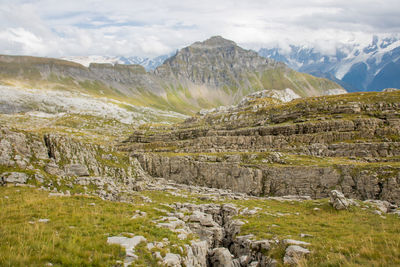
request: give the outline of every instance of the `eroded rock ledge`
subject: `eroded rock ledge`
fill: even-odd
[[[314,198],[328,197],[329,190],[338,189],[348,197],[362,199],[379,199],[399,203],[400,199],[400,115],[400,92],[368,93],[301,99],[279,105],[267,98],[254,99],[233,108],[200,114],[172,127],[151,127],[134,132],[130,138],[120,144],[119,149],[129,152],[138,159],[144,170],[154,177],[161,177],[181,183],[228,189],[256,196],[269,195],[279,196],[293,194],[310,196]]]
[[[331,189],[338,189],[348,197],[360,199],[380,199],[400,203],[400,168],[388,166],[369,166],[353,164],[329,166],[291,166],[268,164],[246,164],[242,162],[240,155],[230,155],[225,159],[214,156],[193,156],[188,155],[182,156],[165,156],[160,154],[153,153],[138,155],[139,161],[144,169],[151,175],[155,177],[161,177],[181,183],[186,184],[229,189],[233,191],[258,196],[271,195],[275,196],[294,195],[306,195],[316,198],[327,198]]]

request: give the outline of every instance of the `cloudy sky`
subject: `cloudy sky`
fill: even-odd
[[[254,49],[279,45],[284,49],[289,43],[309,45],[328,52],[343,43],[356,42],[369,43],[374,34],[400,36],[400,0],[252,0],[248,1],[224,0],[103,0],[0,0],[0,54],[21,54],[54,57],[88,55],[156,56],[168,53],[197,41],[206,39],[214,35],[219,35],[232,40],[244,47]]]

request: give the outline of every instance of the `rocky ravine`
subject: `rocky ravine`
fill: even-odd
[[[355,94],[299,100],[295,100],[286,104],[279,104],[269,98],[256,98],[242,105],[194,117],[175,127],[136,131],[120,148],[132,152],[132,156],[137,157],[143,168],[150,174],[156,177],[162,177],[182,183],[229,189],[258,196],[263,195],[286,195],[291,194],[308,195],[314,198],[327,197],[330,190],[337,188],[347,196],[362,199],[380,199],[400,203],[399,145],[398,138],[400,130],[398,92],[386,92],[384,93]]]

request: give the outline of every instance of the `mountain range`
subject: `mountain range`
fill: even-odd
[[[282,49],[279,47],[262,48],[257,52],[260,56],[272,59],[276,61],[283,62],[291,68],[297,71],[307,73],[315,76],[329,79],[339,84],[350,92],[357,91],[380,91],[386,88],[400,88],[400,39],[393,37],[382,38],[375,35],[369,45],[363,45],[359,43],[344,44],[337,47],[333,53],[323,52],[316,47],[310,46],[289,45],[289,49]],[[83,65],[87,67],[92,63],[131,64],[137,64],[141,65],[148,71],[154,70],[168,59],[177,53],[173,53],[152,58],[146,58],[135,56],[130,57],[118,56],[97,56],[63,57],[62,59],[75,62]]]
[[[148,71],[141,65],[131,65],[103,63],[90,63],[88,67],[74,62],[59,59],[18,56],[0,56],[0,82],[5,85],[76,91],[97,96],[106,97],[126,101],[130,104],[174,111],[185,114],[192,114],[202,109],[238,103],[244,96],[255,91],[266,90],[285,90],[300,97],[311,96],[317,96],[341,92],[345,92],[339,85],[329,80],[315,77],[304,73],[296,72],[283,63],[259,56],[255,51],[243,49],[230,40],[216,36],[202,42],[197,42],[180,50],[153,71]]]
[[[320,77],[324,77],[333,80],[341,85],[349,91],[381,91],[382,89],[391,87],[400,88],[400,39],[392,37],[390,38],[382,38],[374,36],[372,42],[367,45],[363,45],[356,43],[339,46],[332,54],[325,53],[314,47],[290,45],[288,50],[283,50],[277,47],[259,49],[259,55],[286,63],[290,67],[298,71],[308,73]]]

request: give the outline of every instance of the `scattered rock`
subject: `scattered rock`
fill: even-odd
[[[154,247],[155,249],[155,247],[154,243],[148,243],[146,246],[149,251],[153,249]]]
[[[181,240],[183,240],[187,239],[187,235],[184,233],[179,234],[177,237]]]
[[[65,171],[67,175],[72,176],[89,176],[89,172],[87,167],[83,165],[79,164],[70,164],[65,166]]]
[[[2,176],[4,180],[4,182],[8,183],[21,184],[26,184],[26,183],[29,178],[29,177],[26,173],[16,172],[9,172],[1,174],[1,178]]]
[[[54,175],[61,176],[65,174],[64,171],[61,170],[58,165],[53,162],[49,162],[44,168],[45,171],[49,174]]]
[[[374,210],[373,213],[374,214],[378,215],[382,215],[382,212],[378,210]]]
[[[396,211],[397,206],[387,201],[377,200],[365,200],[364,203],[369,204],[375,207],[382,213],[390,213]]]
[[[308,237],[313,237],[313,235],[301,233],[300,236],[301,237],[303,238]]]
[[[284,245],[291,245],[306,246],[311,245],[311,244],[307,242],[301,241],[290,239],[286,239],[282,240],[282,242]]]
[[[288,247],[287,246],[285,253],[284,259],[283,260],[285,264],[293,265],[297,265],[299,261],[300,260],[310,253],[310,251],[309,250],[304,248],[297,245],[292,245]]]
[[[163,262],[164,266],[173,267],[181,267],[180,261],[181,263],[181,259],[180,255],[171,253],[167,253],[163,260]]]
[[[147,203],[152,203],[152,201],[149,197],[143,196],[141,196],[142,200]]]
[[[209,260],[210,266],[217,267],[229,267],[240,266],[240,264],[238,261],[235,265],[232,259],[233,257],[232,255],[227,248],[225,248],[219,247],[221,248],[216,248],[211,251],[209,256]]]
[[[333,207],[334,208],[337,210],[342,210],[347,209],[350,205],[347,198],[340,192],[336,190],[332,190],[329,195],[330,197],[330,201],[329,201]]]
[[[187,255],[184,260],[185,265],[188,266],[195,266],[206,267],[207,265],[208,248],[208,243],[205,241],[192,241],[190,247],[189,245],[185,245],[185,247],[187,251]]]
[[[162,257],[160,252],[158,251],[157,251],[153,253],[153,255],[156,259],[161,260],[163,260],[163,257]]]
[[[50,219],[39,219],[38,222],[41,223],[46,223],[50,221]]]
[[[122,236],[114,236],[112,237],[108,237],[107,239],[107,243],[110,244],[116,244],[120,245],[125,248],[126,255],[125,264],[128,265],[132,263],[136,258],[137,260],[137,255],[134,254],[135,250],[134,250],[137,245],[142,242],[146,242],[148,240],[142,236],[135,236],[131,238],[126,237]]]

